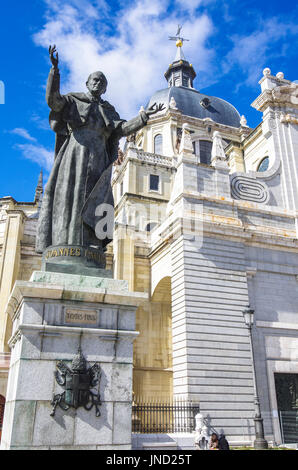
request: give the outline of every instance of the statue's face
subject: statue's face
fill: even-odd
[[[100,73],[96,72],[89,76],[88,80],[86,84],[88,89],[91,94],[100,95],[106,92],[106,81],[104,75]]]

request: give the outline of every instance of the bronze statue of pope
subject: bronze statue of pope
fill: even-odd
[[[122,120],[112,105],[101,98],[107,87],[107,80],[103,72],[95,72],[90,75],[87,81],[87,93],[71,93],[64,95],[60,95],[60,76],[58,66],[58,54],[55,46],[50,46],[49,51],[52,67],[49,74],[46,92],[46,99],[51,110],[49,119],[51,127],[56,134],[55,157],[53,166],[45,189],[39,217],[36,245],[36,252],[43,253],[47,247],[63,245],[95,247],[102,249],[110,239],[101,240],[96,237],[95,228],[97,222],[95,214],[97,206],[104,203],[114,206],[111,185],[112,164],[117,160],[119,143],[120,138],[134,133],[146,125],[149,116],[163,109],[163,105],[154,105],[144,111],[140,112],[138,116],[128,121]]]

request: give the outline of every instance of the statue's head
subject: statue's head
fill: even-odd
[[[105,93],[106,91],[108,82],[105,76],[102,72],[98,71],[89,75],[88,79],[87,80],[86,85],[90,93],[94,95],[101,95]]]

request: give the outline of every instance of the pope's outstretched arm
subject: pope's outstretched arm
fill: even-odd
[[[156,103],[154,103],[151,107],[144,110],[140,111],[139,116],[128,121],[123,122],[121,128],[121,136],[127,136],[133,133],[134,133],[143,127],[147,122],[150,116],[151,115],[163,110],[165,105],[161,104],[156,105]]]
[[[53,47],[49,45],[49,52],[50,58],[52,65],[48,78],[47,86],[46,91],[46,100],[49,107],[54,111],[58,112],[62,110],[65,104],[65,99],[60,93],[60,75],[58,67],[58,54],[55,44]],[[53,55],[56,51],[56,57]]]

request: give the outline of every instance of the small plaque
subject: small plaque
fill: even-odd
[[[98,322],[98,312],[95,310],[89,310],[69,309],[65,309],[65,323],[70,324],[76,323],[92,325],[96,325]]]

